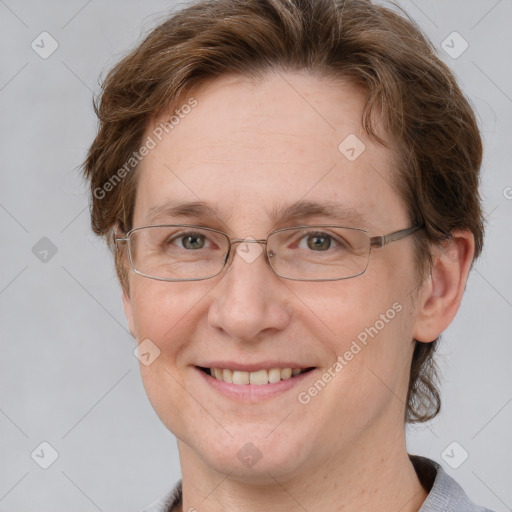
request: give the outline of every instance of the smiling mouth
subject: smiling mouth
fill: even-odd
[[[272,368],[268,370],[264,369],[250,372],[227,369],[216,368],[196,367],[200,370],[216,379],[230,384],[245,385],[251,384],[256,385],[262,385],[276,383],[282,380],[286,380],[308,372],[314,369],[314,367],[304,368]]]

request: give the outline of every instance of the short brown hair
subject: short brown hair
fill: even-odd
[[[268,70],[308,71],[322,77],[351,81],[366,91],[366,104],[362,121],[366,133],[376,141],[385,143],[377,134],[375,120],[381,123],[397,151],[400,162],[395,174],[396,186],[407,207],[411,223],[426,227],[416,238],[417,266],[423,274],[431,262],[431,244],[438,243],[456,229],[470,229],[475,239],[475,257],[480,254],[483,242],[483,221],[478,188],[482,149],[481,139],[473,111],[449,69],[436,55],[435,49],[412,20],[405,15],[366,0],[200,0],[173,15],[153,30],[140,45],[120,61],[109,73],[102,85],[102,93],[94,105],[101,125],[83,166],[85,176],[90,182],[92,227],[95,233],[108,238],[114,228],[127,232],[132,224],[136,185],[136,164],[132,172],[119,172],[140,146],[149,121],[165,111],[196,86],[227,73],[260,78]],[[412,361],[405,420],[409,422],[428,421],[440,411],[440,402],[434,358],[438,339],[431,343],[416,343]],[[116,267],[122,286],[128,289],[127,269],[121,257],[116,252]]]

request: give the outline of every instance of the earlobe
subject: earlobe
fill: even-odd
[[[433,258],[433,266],[431,272],[424,281],[418,298],[416,318],[413,333],[414,339],[423,342],[433,342],[449,326],[456,314],[460,305],[473,259],[474,253],[474,238],[472,233],[466,230],[462,231],[453,231],[451,239],[442,242],[439,246],[434,249]]]
[[[133,308],[130,296],[128,291],[124,290],[122,296],[124,310],[127,320],[130,332],[135,339],[137,339],[137,335],[136,332],[134,319]]]

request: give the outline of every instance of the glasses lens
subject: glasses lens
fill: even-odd
[[[356,228],[344,228],[333,226],[304,226],[297,228],[288,228],[275,232],[269,237],[268,246],[269,262],[276,273],[285,278],[301,280],[335,280],[353,277],[364,273],[368,265],[370,250],[370,238],[367,232]]]
[[[229,247],[229,240],[227,235],[210,229],[191,226],[153,226],[136,229],[130,234],[130,258],[133,269],[144,276],[167,280],[186,280],[203,279],[217,275],[223,268],[225,260]]]

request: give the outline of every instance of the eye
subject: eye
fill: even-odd
[[[306,244],[307,248],[317,252],[329,250],[333,244],[333,243],[337,243],[332,236],[324,232],[313,232],[309,233],[300,240],[298,246],[300,248],[305,248],[304,243]]]
[[[320,251],[328,250],[331,246],[331,238],[329,235],[321,234],[316,234],[314,235],[309,235],[307,238],[307,244],[309,249],[316,250],[322,250]]]
[[[172,244],[176,245],[181,248],[189,250],[193,250],[204,249],[207,239],[205,235],[200,233],[196,233],[190,232],[168,239],[168,244]]]

